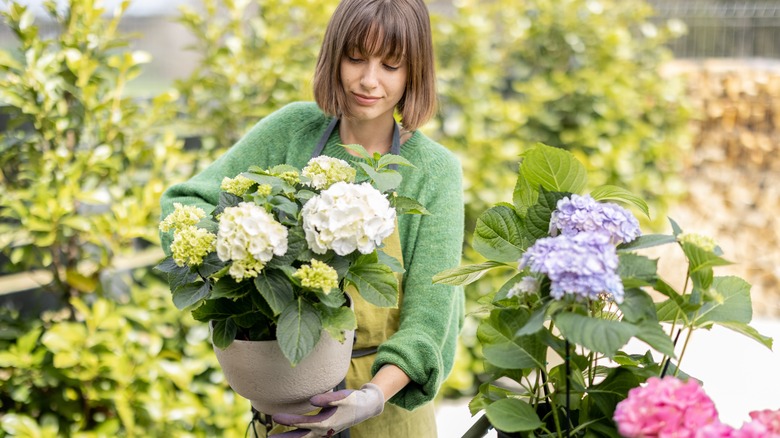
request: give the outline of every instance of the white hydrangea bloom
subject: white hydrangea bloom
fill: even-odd
[[[227,208],[220,215],[216,246],[217,254],[221,261],[234,261],[229,273],[238,281],[248,278],[257,276],[264,266],[274,255],[281,256],[287,252],[287,228],[280,224],[264,208],[252,203],[243,202],[236,206]]]
[[[354,184],[340,182],[333,185],[308,201],[302,210],[303,226],[309,247],[316,253],[323,254],[331,249],[338,255],[347,255],[357,250],[364,254],[371,253],[387,237],[394,232],[396,215],[395,209],[391,207],[386,197],[368,183]]]
[[[349,165],[346,161],[336,158],[325,156],[324,155],[313,158],[308,162],[307,166],[302,169],[302,175],[312,180],[307,184],[318,190],[323,190],[338,182],[346,182],[351,183],[355,181],[356,174],[356,170]]]

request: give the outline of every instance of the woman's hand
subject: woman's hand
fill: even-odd
[[[323,408],[318,414],[312,416],[288,414],[281,413],[273,415],[273,421],[278,424],[297,427],[297,430],[271,436],[277,438],[312,438],[329,437],[348,428],[380,414],[383,410],[385,399],[384,393],[378,386],[372,383],[366,383],[358,390],[343,390],[316,395],[309,402],[314,406]]]
[[[397,366],[388,364],[382,367],[370,382],[363,385],[360,390],[343,390],[316,395],[310,399],[311,405],[323,408],[318,414],[311,416],[280,413],[273,415],[273,421],[278,424],[297,427],[297,430],[273,435],[268,438],[311,438],[330,437],[337,433],[378,415],[383,411],[384,403],[398,392],[412,380]]]

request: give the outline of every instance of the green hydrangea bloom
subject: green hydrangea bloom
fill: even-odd
[[[706,251],[713,252],[717,245],[715,241],[712,238],[698,234],[692,233],[682,233],[677,236],[677,240],[682,243],[689,243],[698,247]]]
[[[238,281],[241,281],[250,278],[256,278],[263,269],[265,265],[263,262],[257,260],[250,256],[247,258],[233,261],[229,270],[229,274]]]
[[[272,186],[268,184],[263,184],[259,185],[256,191],[257,195],[261,196],[266,197],[270,195],[272,191]]]
[[[338,182],[354,183],[356,175],[356,170],[349,165],[346,161],[335,158],[324,156],[320,156],[312,159],[308,162],[307,166],[303,168],[302,175],[310,179],[309,185],[319,190],[324,190]]]
[[[170,248],[175,262],[178,266],[198,266],[203,262],[203,258],[215,249],[216,236],[204,229],[191,225],[174,231],[174,238]]]
[[[313,259],[310,265],[303,265],[292,275],[300,279],[302,286],[312,289],[321,289],[325,294],[329,294],[332,289],[338,289],[338,275],[335,269],[323,262]]]
[[[225,177],[222,181],[220,186],[221,190],[236,196],[243,196],[255,182],[252,180],[242,175],[239,175],[234,178]]]
[[[197,224],[206,215],[204,210],[195,206],[183,205],[179,203],[174,203],[174,211],[165,218],[159,225],[159,229],[163,232],[167,232],[173,230],[181,230]]]
[[[294,171],[285,171],[275,175],[280,178],[284,181],[291,185],[296,185],[300,183],[300,176],[298,172]]]

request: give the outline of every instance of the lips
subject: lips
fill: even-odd
[[[379,101],[381,97],[370,96],[354,93],[353,94],[353,95],[357,103],[361,105],[368,106],[372,105]]]

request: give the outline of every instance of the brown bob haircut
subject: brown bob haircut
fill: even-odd
[[[356,52],[365,56],[378,56],[382,58],[406,63],[408,73],[405,93],[396,107],[401,116],[401,122],[406,130],[413,131],[430,119],[435,112],[436,102],[435,76],[430,21],[427,8],[423,0],[342,0],[331,18],[326,31],[317,64],[313,84],[315,100],[321,109],[330,116],[350,117],[346,94],[341,84],[340,66],[342,58],[349,53]]]

